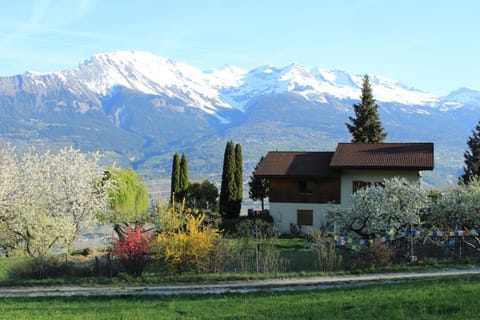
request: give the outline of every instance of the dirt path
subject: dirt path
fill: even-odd
[[[355,275],[327,276],[302,278],[259,280],[255,281],[232,282],[216,284],[161,285],[145,286],[98,286],[94,287],[72,286],[0,287],[0,298],[9,297],[82,296],[110,296],[133,295],[152,295],[167,296],[187,294],[211,294],[234,293],[243,293],[263,291],[283,291],[319,289],[339,287],[356,286],[391,281],[402,281],[414,279],[443,277],[448,276],[480,274],[480,268],[473,269],[453,269],[418,272],[384,273]]]

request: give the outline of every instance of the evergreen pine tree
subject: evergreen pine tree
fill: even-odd
[[[363,79],[361,98],[361,102],[353,105],[354,109],[355,117],[349,117],[351,124],[345,123],[352,136],[352,142],[357,143],[378,143],[383,142],[386,137],[386,132],[384,134],[378,112],[378,105],[373,97],[368,75],[365,75]]]
[[[480,121],[472,132],[472,136],[467,140],[468,150],[464,152],[464,173],[460,179],[465,183],[469,183],[472,179],[476,179],[480,178]]]
[[[177,199],[179,191],[180,183],[180,158],[178,152],[175,152],[172,163],[171,182],[170,202],[173,203],[174,199]]]
[[[235,170],[235,151],[233,141],[229,141],[226,146],[224,156],[223,168],[221,186],[219,206],[220,206],[220,213],[228,217],[235,217],[235,199],[236,193]]]
[[[236,205],[234,214],[239,217],[241,210],[241,203],[243,199],[243,161],[242,148],[240,144],[236,144],[235,149],[235,182],[236,188],[235,205]]]
[[[178,198],[177,201],[182,203],[184,199],[187,195],[189,185],[188,174],[188,164],[186,156],[185,152],[184,154],[183,152],[181,158],[180,163],[179,184]]]
[[[262,156],[259,161],[256,165],[253,173],[250,177],[249,186],[249,198],[253,200],[261,200],[261,205],[262,213],[264,210],[264,198],[268,197],[269,189],[269,183],[268,179],[263,178],[259,178],[254,175],[255,172],[258,168],[261,162],[263,161],[264,157]]]

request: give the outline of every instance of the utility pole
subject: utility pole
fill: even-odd
[[[255,243],[256,261],[256,270],[257,276],[259,273],[259,250],[258,235],[258,231],[257,218],[255,213],[254,212],[255,216],[255,220],[254,218],[255,224],[255,229],[254,227],[255,237]]]

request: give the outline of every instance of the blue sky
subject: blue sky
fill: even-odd
[[[142,50],[204,69],[231,64],[248,70],[266,64],[282,67],[294,62],[309,67],[344,70],[357,74],[371,73],[393,78],[418,89],[442,95],[460,87],[467,87],[480,90],[480,18],[480,1],[414,0],[391,1],[373,0],[262,0],[174,0],[129,0],[23,0],[19,1],[3,1],[0,13],[0,76],[19,74],[28,70],[40,72],[58,71],[74,67],[94,54],[119,50]]]

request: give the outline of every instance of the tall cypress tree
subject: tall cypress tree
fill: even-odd
[[[183,152],[181,158],[180,163],[179,184],[179,191],[178,202],[182,202],[187,195],[188,187],[189,187],[188,172],[188,164],[186,156],[185,152],[184,154]]]
[[[234,146],[233,141],[229,141],[226,146],[224,156],[223,168],[221,186],[220,199],[219,203],[220,209],[220,213],[228,217],[235,217],[235,199],[236,193],[235,170],[235,150]]]
[[[242,148],[240,144],[236,144],[235,149],[235,180],[236,190],[235,203],[236,201],[235,214],[237,216],[239,216],[241,211],[241,203],[243,199],[243,161]]]
[[[172,163],[171,182],[170,202],[173,203],[174,199],[177,199],[179,191],[180,183],[180,158],[178,152],[175,152]]]
[[[472,136],[467,140],[468,150],[464,152],[464,174],[459,178],[465,183],[469,183],[473,179],[480,178],[480,121],[472,132]]]
[[[386,137],[386,134],[381,124],[378,112],[378,105],[373,97],[372,90],[369,81],[368,75],[365,75],[363,79],[361,95],[361,102],[353,105],[354,109],[355,117],[349,117],[351,124],[345,123],[352,136],[352,142],[357,143],[378,143],[383,142]]]

